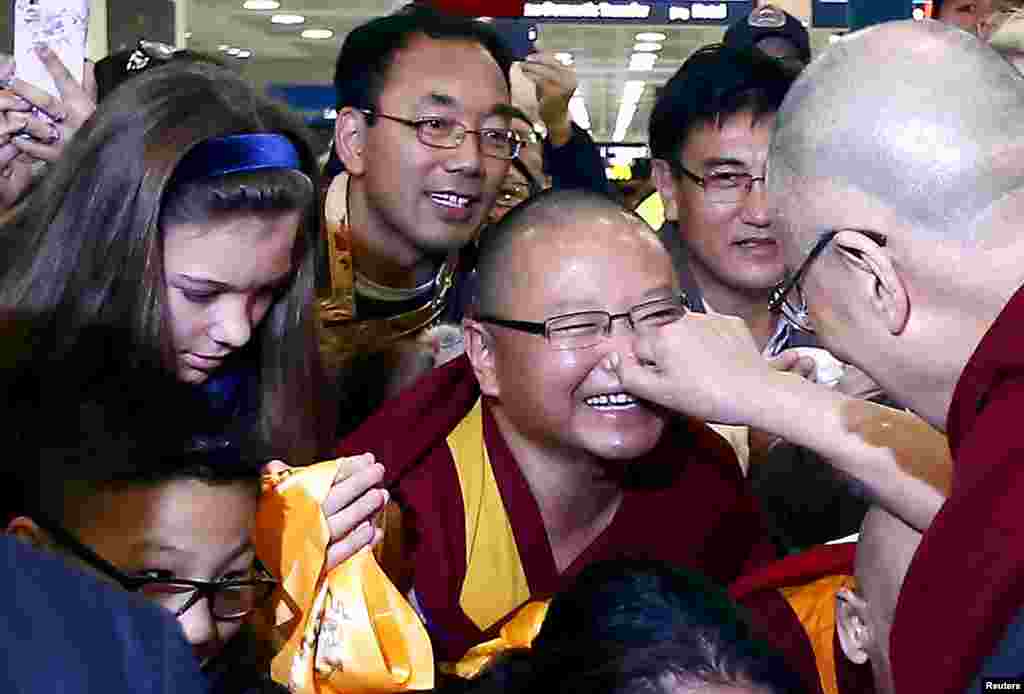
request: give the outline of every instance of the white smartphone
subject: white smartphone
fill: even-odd
[[[89,18],[89,0],[14,0],[14,53],[17,77],[55,96],[60,96],[58,89],[34,49],[37,44],[46,43],[59,57],[77,81],[81,83],[83,74]]]

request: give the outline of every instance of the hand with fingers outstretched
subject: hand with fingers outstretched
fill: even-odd
[[[325,573],[354,555],[364,547],[378,544],[383,538],[383,531],[374,524],[374,517],[383,510],[390,498],[388,491],[376,487],[384,477],[384,466],[376,462],[373,454],[367,453],[345,459],[322,506],[329,527],[331,538],[327,553],[327,561],[324,568]],[[282,473],[290,468],[280,461],[272,461],[265,466],[264,474]]]
[[[16,65],[9,59],[0,63],[0,210],[13,206],[25,193],[31,185],[34,166],[38,162],[55,162],[61,155],[66,143],[95,111],[96,106],[93,67],[90,62],[86,62],[81,85],[77,82],[57,55],[44,44],[35,48],[38,55],[52,77],[59,92],[59,97],[14,77]]]

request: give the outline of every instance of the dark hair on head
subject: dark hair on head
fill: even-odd
[[[16,492],[11,510],[18,515],[35,516],[73,528],[96,495],[105,491],[158,486],[175,480],[198,480],[211,485],[242,483],[258,494],[261,465],[270,458],[263,444],[244,431],[205,432],[204,422],[208,417],[202,398],[166,370],[141,369],[119,374],[107,366],[92,367],[87,361],[53,365],[45,372],[36,365],[18,369],[6,358],[0,369],[0,380],[5,394],[0,413],[9,426],[8,449],[18,463],[11,471]],[[89,342],[97,346],[110,340],[106,337],[89,335]],[[5,341],[17,334],[5,328],[3,335]]]
[[[751,112],[756,120],[777,112],[796,75],[779,61],[765,56],[758,51],[738,51],[719,44],[712,44],[696,51],[663,87],[653,108],[649,123],[649,141],[652,158],[665,160],[678,170],[680,153],[692,131],[704,125],[720,124],[737,113]]]
[[[449,15],[415,2],[392,14],[376,18],[358,27],[347,35],[337,60],[334,79],[338,108],[377,109],[379,96],[383,90],[394,55],[408,45],[411,39],[419,35],[438,40],[461,40],[475,42],[483,46],[497,63],[508,84],[511,66],[514,61],[512,53],[490,24],[465,17]]]
[[[932,18],[937,20],[939,17],[945,0],[932,0],[931,17]]]
[[[644,560],[621,560],[592,564],[583,571],[570,588],[553,598],[543,625],[529,652],[508,655],[467,688],[471,692],[523,692],[540,691],[612,693],[670,692],[680,685],[713,684],[746,686],[773,694],[795,694],[805,691],[799,679],[778,655],[755,639],[724,592],[699,576],[660,562]]]
[[[522,232],[537,225],[562,226],[569,224],[583,211],[600,211],[623,214],[625,219],[635,221],[644,229],[654,234],[640,216],[608,195],[584,189],[558,189],[550,188],[540,192],[511,209],[503,218],[493,225],[486,225],[481,231],[478,242],[477,269],[479,280],[478,308],[483,313],[495,312],[500,289],[508,284],[504,281],[506,273],[515,271],[508,261],[506,253],[511,242]]]
[[[323,380],[316,336],[315,279],[323,257],[318,211],[313,203],[318,176],[315,156],[302,121],[259,93],[250,84],[231,72],[207,63],[170,64],[135,77],[104,102],[74,138],[27,203],[0,233],[6,253],[0,268],[0,304],[33,315],[38,323],[33,347],[38,359],[53,362],[75,359],[83,329],[107,325],[124,339],[107,354],[92,349],[93,358],[115,360],[120,369],[171,367],[174,363],[163,271],[163,224],[185,221],[202,222],[223,213],[292,210],[303,212],[293,254],[293,280],[274,302],[239,358],[250,358],[258,375],[257,436],[293,465],[311,462],[330,442],[329,424],[335,419],[328,402],[314,396]],[[300,157],[300,169],[274,168],[196,180],[175,190],[167,190],[176,168],[191,149],[211,139],[246,133],[278,133],[289,140]]]
[[[147,71],[172,64],[193,63],[206,63],[228,68],[228,64],[218,56],[188,49],[178,49],[165,58],[151,57],[143,67],[129,71],[128,66],[133,54],[137,54],[143,47],[137,46],[110,55],[98,61],[94,68],[97,102],[105,100],[117,87]]]

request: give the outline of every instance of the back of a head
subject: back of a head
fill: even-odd
[[[832,46],[800,75],[780,110],[771,152],[769,181],[775,190],[786,190],[793,179],[826,181],[855,188],[881,201],[913,227],[940,235],[965,238],[971,233],[970,223],[997,198],[1024,185],[1024,166],[1017,150],[1024,142],[1024,82],[1012,67],[976,38],[949,26],[933,21],[892,22],[865,29]]]
[[[651,114],[649,125],[649,138],[652,158],[673,162],[692,131],[704,125],[721,123],[737,113],[750,112],[757,119],[776,112],[792,83],[795,74],[776,61],[752,50],[740,51],[721,45],[713,44],[700,49],[689,58],[663,87]]]
[[[13,427],[9,445],[19,461],[11,479],[18,491],[14,507],[6,510],[44,522],[74,528],[82,514],[91,512],[90,499],[104,491],[158,486],[176,480],[197,480],[209,484],[244,483],[257,493],[261,463],[268,458],[262,445],[245,431],[205,432],[204,422],[208,416],[203,402],[190,388],[162,369],[118,375],[106,369],[93,369],[85,360],[44,375],[33,369],[1,374],[5,386],[4,419]]]
[[[500,68],[508,83],[513,57],[503,41],[489,24],[465,17],[444,14],[421,3],[413,3],[392,14],[376,18],[358,27],[347,35],[337,61],[334,79],[338,108],[350,107],[366,109],[375,109],[395,53],[405,47],[415,36],[426,36],[436,40],[467,41],[478,43],[488,51]]]
[[[616,225],[617,229],[635,227],[638,233],[657,241],[656,236],[639,216],[604,194],[580,189],[547,189],[516,206],[495,224],[485,226],[481,233],[478,244],[477,269],[479,277],[479,308],[482,313],[494,313],[501,299],[502,289],[508,286],[509,273],[516,272],[515,264],[510,261],[509,252],[514,240],[529,232],[534,240],[548,233],[562,233],[586,215],[603,215],[621,219],[624,224]],[[602,229],[595,226],[593,233],[600,233]]]
[[[632,693],[637,692],[674,692],[683,687],[729,686],[759,692],[786,694],[802,692],[799,681],[776,654],[754,640],[725,593],[699,576],[659,562],[643,560],[622,560],[594,564],[586,568],[568,589],[555,596],[530,652],[510,655],[482,677],[472,691],[530,692],[535,691]]]

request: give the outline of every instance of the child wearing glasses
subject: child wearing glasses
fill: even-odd
[[[67,374],[52,380],[28,377],[5,390],[17,407],[8,410],[8,421],[16,425],[15,448],[20,465],[13,474],[20,499],[17,513],[5,531],[39,548],[60,554],[72,565],[92,573],[174,613],[215,693],[284,691],[270,681],[258,659],[258,647],[245,628],[246,618],[269,599],[276,583],[258,564],[250,537],[257,506],[261,457],[242,443],[225,436],[195,435],[204,413],[187,407],[179,384],[168,382],[166,376],[131,381],[93,377],[94,386]],[[77,402],[67,402],[49,384],[74,382],[82,396]]]

